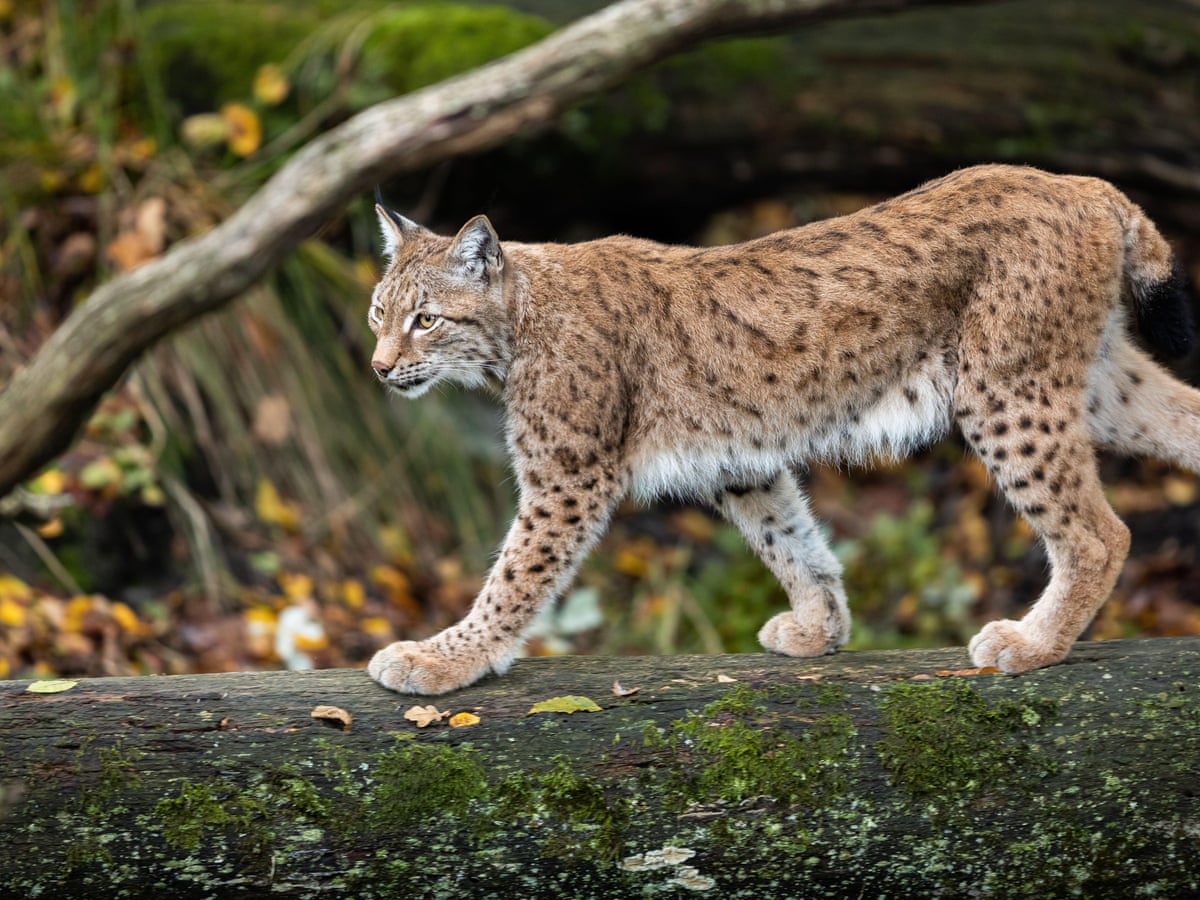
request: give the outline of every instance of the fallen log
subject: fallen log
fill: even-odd
[[[1194,897],[1200,890],[1200,637],[1081,643],[1065,664],[1016,678],[970,668],[964,651],[846,652],[815,661],[760,655],[521,660],[510,672],[432,702],[385,692],[358,670],[86,679],[64,693],[32,694],[26,682],[0,682],[0,897],[624,897],[697,891],[715,897]],[[597,706],[596,711],[530,713],[535,703],[558,697],[563,708]],[[424,728],[404,713],[431,705]]]

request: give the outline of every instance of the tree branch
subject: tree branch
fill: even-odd
[[[1200,637],[1080,643],[1066,663],[1016,678],[969,669],[964,650],[846,652],[813,661],[765,655],[521,659],[508,674],[430,701],[388,693],[356,670],[87,679],[65,693],[31,694],[23,683],[0,681],[0,898],[55,897],[539,897],[686,896],[683,886],[717,897],[1165,897],[1195,897],[1200,886],[1200,814],[1194,796],[1200,753]],[[563,694],[588,697],[598,711],[529,714],[534,704]],[[471,713],[476,724],[452,728],[449,715],[421,729],[404,715],[412,705],[437,705],[434,714]],[[634,693],[613,696],[615,679]]]

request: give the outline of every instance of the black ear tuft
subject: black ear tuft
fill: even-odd
[[[397,212],[387,207],[384,203],[380,189],[376,186],[375,193],[376,209],[379,220],[385,255],[389,258],[393,257],[398,247],[403,241],[412,239],[429,234],[428,230]]]

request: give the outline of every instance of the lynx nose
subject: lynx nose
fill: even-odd
[[[378,377],[382,380],[386,379],[388,375],[392,370],[393,367],[382,363],[373,361],[372,366]]]

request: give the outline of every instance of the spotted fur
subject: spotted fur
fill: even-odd
[[[1009,500],[1045,541],[1052,567],[1050,583],[1025,619],[989,623],[970,644],[974,662],[1018,673],[1060,661],[1109,594],[1127,553],[1129,533],[1106,502],[1097,475],[1094,445],[1161,457],[1200,473],[1200,393],[1174,379],[1132,341],[1130,321],[1168,350],[1186,349],[1191,316],[1173,275],[1169,247],[1139,209],[1107,182],[1011,167],[969,168],[860,212],[729,247],[694,249],[620,237],[573,245],[504,243],[483,216],[472,220],[453,238],[440,237],[382,207],[379,214],[391,263],[373,298],[369,318],[378,340],[372,364],[385,385],[412,397],[445,380],[474,385],[494,376],[503,384],[508,437],[520,489],[519,511],[481,592],[464,620],[426,641],[393,643],[374,656],[368,672],[386,687],[405,692],[440,694],[506,668],[536,612],[565,588],[625,493],[671,494],[710,503],[736,524],[786,589],[792,605],[759,632],[764,647],[790,655],[826,654],[847,640],[849,619],[839,565],[819,533],[790,467],[815,459],[861,462],[878,455],[904,455],[958,427]]]

